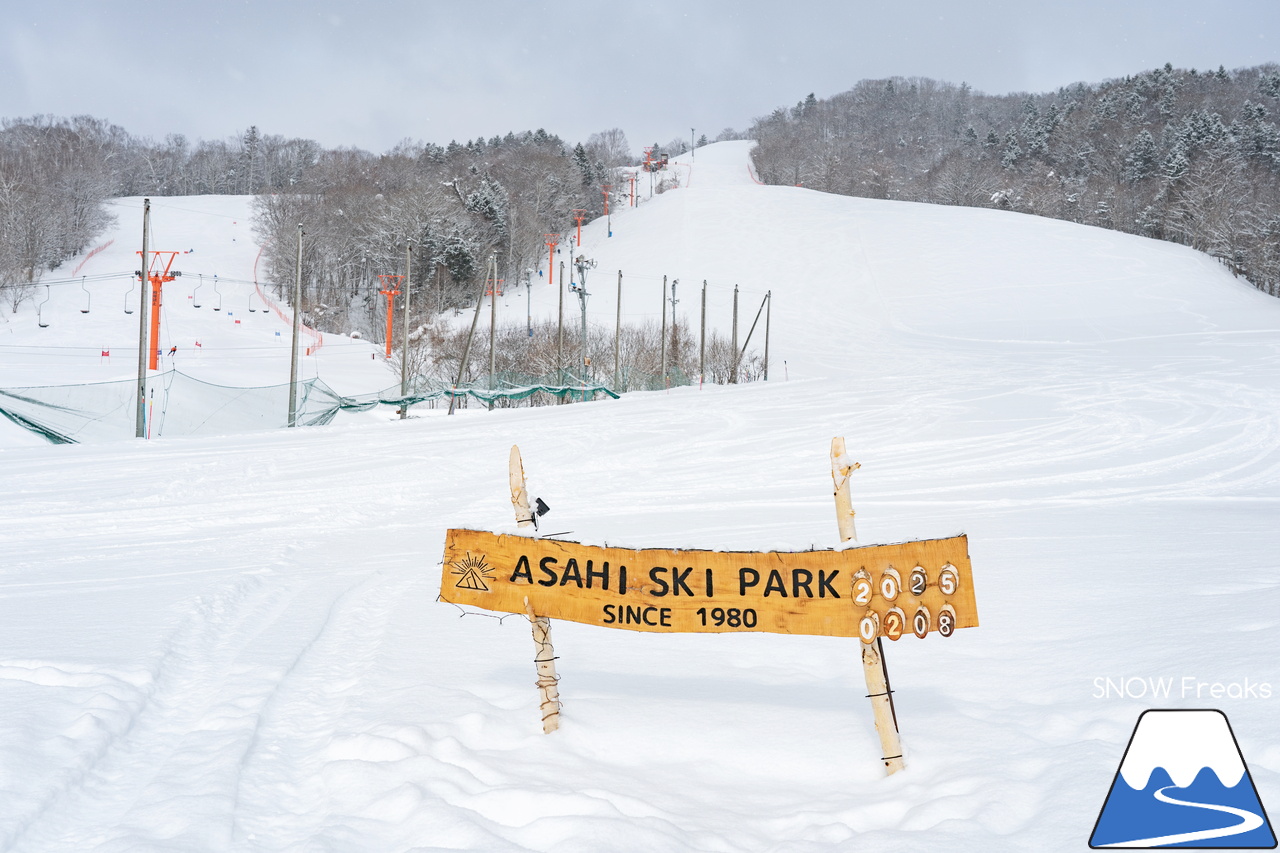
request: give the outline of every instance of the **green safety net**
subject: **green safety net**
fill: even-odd
[[[222,435],[288,427],[289,384],[253,387],[225,387],[172,370],[148,376],[144,412],[148,437]],[[57,444],[112,441],[136,436],[138,380],[131,379],[108,382],[0,389],[0,416]],[[583,401],[618,395],[604,386],[566,376],[557,381],[508,381],[530,377],[501,377],[490,386],[488,382],[453,386],[416,379],[405,396],[398,385],[373,394],[342,396],[318,378],[298,382],[296,424],[304,426],[329,424],[340,411],[366,411],[380,405],[399,407],[454,398],[461,400],[474,399],[488,406],[539,402],[540,396]]]

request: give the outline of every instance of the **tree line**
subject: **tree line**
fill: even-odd
[[[1166,64],[1163,68],[1094,85],[1080,83],[1045,94],[984,95],[967,86],[921,78],[867,80],[829,99],[807,98],[755,121],[748,135],[759,142],[752,156],[765,183],[798,185],[845,195],[1016,210],[1176,242],[1208,253],[1265,292],[1280,296],[1280,133],[1272,115],[1280,108],[1280,66],[1268,65],[1232,71],[1181,70]]]
[[[381,341],[381,275],[405,274],[406,246],[412,243],[411,274],[417,296],[410,309],[423,317],[472,303],[481,288],[490,255],[497,255],[502,286],[515,287],[547,253],[545,235],[565,231],[579,210],[588,219],[601,214],[612,168],[631,159],[620,129],[593,135],[586,144],[570,145],[541,129],[441,145],[407,142],[380,156],[354,151],[331,152],[285,191],[261,194],[254,200],[255,224],[272,278],[278,283],[293,283],[296,273],[299,223],[303,226],[302,258],[303,310],[308,323],[341,331],[359,331]]]
[[[195,142],[173,133],[159,142],[131,135],[121,127],[93,117],[33,117],[0,121],[0,288],[14,307],[30,294],[30,282],[86,248],[114,220],[104,203],[112,197],[146,195],[253,194],[268,275],[280,282],[293,282],[297,224],[305,228],[303,311],[307,321],[340,331],[380,331],[373,319],[381,273],[403,273],[404,244],[413,241],[414,279],[435,286],[426,305],[438,310],[464,305],[474,294],[490,253],[497,253],[509,281],[537,264],[545,234],[564,230],[576,208],[590,217],[600,214],[611,169],[633,160],[621,129],[606,130],[573,147],[542,129],[440,145],[406,142],[381,155],[351,148],[325,149],[311,140],[263,134],[256,126],[227,139]]]
[[[0,291],[14,311],[30,291],[30,284],[42,273],[82,250],[113,221],[102,204],[116,188],[106,167],[112,160],[116,142],[108,125],[86,118],[67,120],[40,118],[23,121],[4,121],[0,126]]]

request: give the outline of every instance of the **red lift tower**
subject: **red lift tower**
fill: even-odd
[[[554,284],[554,255],[555,247],[561,240],[561,234],[544,234],[544,240],[549,250],[548,275],[548,284]]]
[[[579,247],[582,245],[581,234],[581,225],[584,218],[586,218],[587,212],[585,209],[573,209],[574,217],[577,224],[577,235],[576,242]]]
[[[181,276],[181,272],[170,270],[178,252],[155,251],[151,253],[149,268],[145,273],[151,286],[150,330],[149,341],[150,350],[148,364],[149,370],[158,370],[160,314],[162,302],[162,287],[164,283],[170,282]],[[138,277],[142,278],[143,273],[139,270]],[[163,269],[158,269],[163,262]]]
[[[404,275],[396,275],[380,274],[379,278],[385,280],[383,284],[385,289],[380,289],[379,293],[387,297],[386,341],[385,358],[390,359],[392,350],[394,297],[400,293],[398,286]]]
[[[669,153],[654,154],[653,146],[649,146],[644,149],[645,160],[642,168],[646,171],[653,172],[666,169],[669,162]]]
[[[612,186],[611,184],[603,184],[602,189],[604,200],[604,213],[607,217],[609,214],[609,197]]]

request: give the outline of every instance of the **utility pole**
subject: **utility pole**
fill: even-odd
[[[405,297],[403,307],[401,394],[402,399],[400,411],[400,419],[406,419],[409,405],[405,399],[408,395],[408,387],[410,300],[411,258],[412,244],[410,240],[406,245],[405,282],[404,293]]]
[[[465,371],[474,334],[482,307],[486,281],[482,280],[477,298],[477,303],[468,335],[465,342],[456,380],[453,384],[450,399],[449,415],[453,414],[457,397],[457,387],[461,384]],[[486,277],[488,272],[488,268],[486,268]]]
[[[138,381],[136,423],[136,437],[141,438],[145,437],[145,409],[147,369],[148,329],[147,309],[149,298],[149,287],[148,274],[149,264],[148,241],[150,202],[148,197],[144,200],[142,245],[142,264],[138,274],[141,284],[139,315],[139,344]]]
[[[705,379],[705,357],[706,323],[707,305],[706,301],[707,287],[707,283],[704,279],[702,290],[701,299],[701,320],[700,337],[699,360],[699,367],[700,389]]]
[[[663,278],[662,305],[662,316],[660,337],[661,369],[661,376],[663,380],[663,386],[666,387],[667,363],[667,343],[666,339],[667,319],[667,277],[665,274]]]
[[[670,351],[673,362],[678,363],[680,355],[678,348],[679,337],[678,320],[676,310],[679,301],[676,296],[679,279],[673,279],[671,285],[670,304],[671,302],[671,340]]]
[[[578,271],[579,283],[577,289],[577,293],[580,304],[582,329],[581,344],[581,359],[584,380],[589,371],[590,363],[590,357],[588,351],[587,302],[589,295],[586,289],[587,271],[597,265],[594,259],[589,261],[581,254],[573,261]]]
[[[618,392],[621,387],[620,376],[620,339],[621,317],[622,279],[622,271],[619,269],[617,283],[616,316],[614,351],[614,390]]]
[[[696,160],[696,151],[695,132],[695,128],[691,128],[691,161]]]
[[[763,380],[768,382],[769,366],[769,347],[771,308],[771,289],[766,295],[767,300],[764,354],[763,371]]]
[[[564,302],[564,286],[563,281],[564,275],[563,260],[560,265],[561,281],[559,292],[558,326],[557,339],[557,379],[560,386],[564,386],[563,351]],[[563,402],[563,395],[559,398]]]
[[[491,255],[491,263],[493,268],[490,293],[491,309],[489,375],[489,390],[493,392],[496,376],[496,298],[498,294],[498,286],[496,252]],[[493,401],[491,397],[489,408],[493,409]]]
[[[293,306],[293,315],[288,422],[289,428],[296,427],[297,381],[298,371],[298,348],[300,333],[301,315],[302,249],[304,232],[302,224],[299,223]]]
[[[731,354],[732,354],[731,371],[729,379],[730,383],[737,384],[738,360],[738,285],[735,284],[733,300],[732,333]]]

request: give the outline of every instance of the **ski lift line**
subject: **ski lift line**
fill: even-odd
[[[25,351],[42,352],[53,350],[82,351],[97,351],[99,347],[79,346],[67,346],[36,344],[0,344],[0,351],[21,352]],[[209,348],[221,351],[249,351],[258,350],[275,352],[279,349],[279,345],[243,346],[237,346],[229,347],[215,345]],[[377,347],[372,346],[369,342],[361,340],[329,345],[325,348],[338,349],[356,349],[372,351],[376,351]],[[112,344],[113,347],[123,349],[130,346],[136,349],[136,339],[122,344]]]
[[[99,283],[111,281],[137,281],[138,278],[134,271],[119,271],[121,272],[104,273],[64,279],[52,279],[42,278],[28,284],[56,287],[71,285],[79,286],[82,281],[90,283]],[[239,279],[217,276],[219,282],[231,284],[254,286],[255,282],[243,279]],[[203,275],[207,278],[212,278],[215,274],[192,272],[184,272],[184,278],[191,278]],[[267,281],[266,286],[275,286]]]
[[[261,310],[265,312],[269,310],[275,314],[281,321],[291,326],[293,322],[292,314],[287,316],[280,306],[273,300],[269,298],[263,289],[263,283],[258,282],[256,276],[257,265],[261,255],[262,250],[260,249],[254,264],[254,273],[255,279],[252,283],[265,307]],[[312,336],[313,340],[312,344],[306,347],[304,353],[307,357],[314,355],[324,344],[324,338],[323,333],[302,323],[301,330]],[[273,286],[269,282],[267,286]]]
[[[163,204],[163,197],[151,197],[151,203],[153,212],[160,205],[167,210],[180,211],[205,216],[230,220],[234,222],[245,218],[244,217],[198,210],[182,207]],[[135,205],[114,201],[103,201],[103,205],[118,207],[126,210],[141,211],[142,204]]]
[[[624,295],[630,295],[625,288],[628,281],[637,280],[658,282],[666,278],[670,279],[670,274],[665,275],[657,275],[638,273],[630,273],[623,269],[623,277]],[[731,292],[734,284],[717,284],[707,279],[708,292],[716,291]],[[766,294],[767,290],[755,290],[739,285],[739,293],[749,293],[762,296]],[[690,276],[690,280],[694,280],[694,276]],[[682,276],[675,277],[683,280]],[[701,283],[701,279],[697,280]]]
[[[41,285],[54,286],[77,285],[84,281],[91,283],[99,283],[104,281],[138,279],[132,272],[114,272],[63,279],[41,279],[31,283]]]

